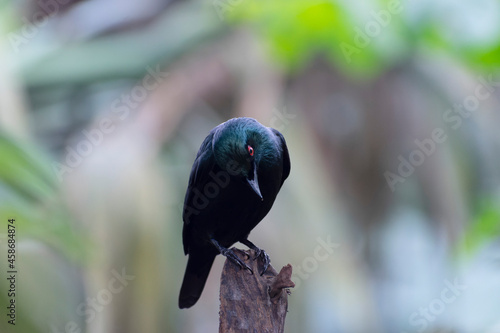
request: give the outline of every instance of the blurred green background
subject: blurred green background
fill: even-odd
[[[292,263],[296,286],[290,297],[285,332],[395,332],[500,332],[500,70],[500,0],[387,1],[225,0],[201,1],[159,0],[136,1],[126,0],[0,0],[0,276],[1,332],[218,332],[218,287],[223,258],[217,258],[200,301],[191,310],[178,310],[177,299],[186,261],[182,248],[182,205],[188,177],[197,149],[212,127],[232,117],[249,116],[281,131],[287,140],[293,168],[271,212],[252,233],[250,239],[269,253],[275,268]],[[7,219],[16,218],[17,261],[16,326],[7,324]]]

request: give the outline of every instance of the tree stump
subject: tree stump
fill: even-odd
[[[256,253],[252,250],[244,251],[233,248],[234,252],[253,270],[254,274],[245,269],[241,269],[230,261],[226,259],[222,272],[220,290],[220,318],[219,333],[283,333],[288,304],[287,296],[290,288],[295,286],[291,280],[292,268],[290,264],[283,267],[279,273],[270,265],[266,272],[261,276],[263,265],[262,259],[253,260]]]

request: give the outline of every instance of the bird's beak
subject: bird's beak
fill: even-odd
[[[254,172],[253,179],[247,179],[247,181],[250,186],[256,194],[260,197],[261,201],[263,201],[263,198],[261,193],[260,190],[258,182],[257,169],[255,165],[254,167]]]

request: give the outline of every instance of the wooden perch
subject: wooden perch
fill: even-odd
[[[283,333],[288,303],[287,297],[289,293],[288,288],[296,286],[291,280],[292,268],[290,264],[282,268],[279,275],[271,265],[261,277],[263,266],[261,258],[254,260],[255,254],[253,250],[244,251],[234,248],[234,252],[253,270],[254,274],[237,266],[227,259],[224,265],[221,278],[220,295],[220,320],[219,333]]]

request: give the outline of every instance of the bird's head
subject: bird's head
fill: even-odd
[[[263,200],[259,185],[258,173],[259,167],[269,159],[269,154],[272,154],[272,149],[273,143],[270,139],[269,129],[251,118],[234,118],[218,126],[214,134],[213,147],[216,162],[222,169],[226,171],[232,176],[238,177],[245,181],[256,194]]]

